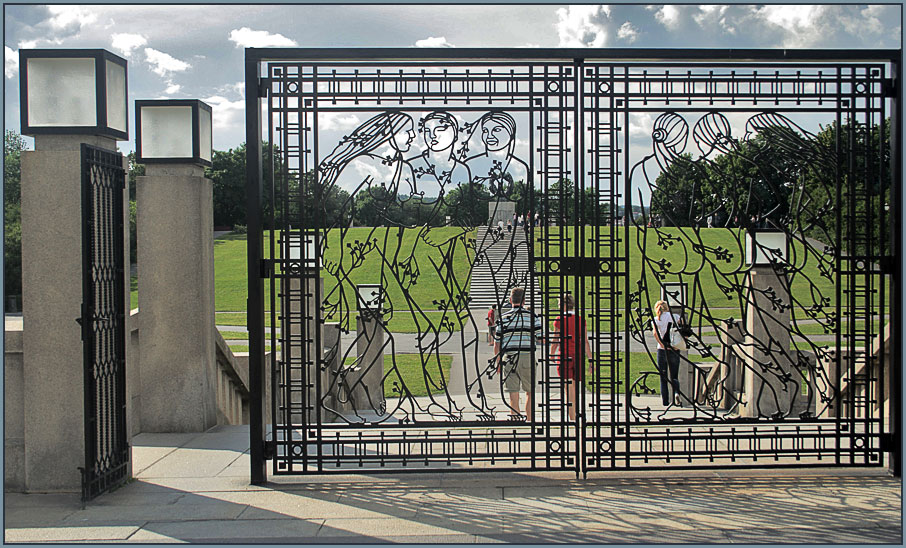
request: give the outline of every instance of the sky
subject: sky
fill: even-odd
[[[4,21],[5,75],[5,128],[19,130],[19,90],[18,49],[23,48],[103,48],[128,59],[130,127],[131,140],[118,143],[124,153],[133,149],[134,133],[133,107],[135,99],[185,98],[202,99],[214,108],[213,148],[223,151],[244,142],[243,47],[664,47],[765,48],[900,48],[901,5],[497,5],[493,6],[269,5],[107,5],[6,5]]]

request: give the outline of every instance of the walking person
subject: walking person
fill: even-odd
[[[580,382],[579,372],[584,366],[586,358],[591,355],[591,347],[588,337],[585,319],[575,311],[575,301],[571,293],[566,293],[559,300],[560,316],[555,319],[551,336],[550,356],[557,365],[557,373],[564,381],[567,388],[566,395],[569,420],[573,422],[576,418],[576,409],[578,404],[576,396],[577,388]]]
[[[658,300],[654,306],[654,326],[653,333],[658,345],[657,356],[657,366],[660,376],[662,403],[666,406],[670,405],[668,381],[673,390],[673,403],[680,406],[680,388],[678,378],[680,359],[680,351],[685,347],[679,325],[680,319],[678,315],[671,313],[669,305],[664,300]]]
[[[524,307],[525,291],[523,287],[515,287],[511,290],[510,299],[512,309],[498,318],[495,336],[494,351],[503,385],[509,394],[511,417],[519,417],[519,390],[526,392],[525,414],[529,422],[533,422],[532,404],[533,396],[532,374],[535,368],[535,344],[543,344],[541,319],[530,310]]]
[[[494,342],[494,337],[496,326],[498,313],[496,304],[493,304],[489,310],[487,315],[488,335],[487,339],[489,346],[493,346]]]

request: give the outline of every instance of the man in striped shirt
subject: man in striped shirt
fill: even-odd
[[[524,288],[516,287],[511,290],[510,301],[513,307],[509,312],[500,314],[497,321],[494,350],[498,361],[498,368],[509,396],[512,413],[518,416],[519,408],[519,390],[526,392],[525,411],[529,421],[533,421],[532,406],[533,387],[532,382],[532,374],[535,368],[535,344],[542,344],[542,321],[532,311],[523,307],[525,295]]]

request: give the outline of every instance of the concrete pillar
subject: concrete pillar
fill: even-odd
[[[214,296],[212,182],[203,176],[203,168],[196,165],[148,164],[145,176],[138,177],[136,193],[139,278],[139,307],[141,319],[141,422],[144,432],[201,432],[216,424],[216,376]]]
[[[740,417],[771,417],[776,415],[789,416],[799,391],[801,377],[796,366],[797,361],[790,349],[790,308],[791,300],[786,281],[771,265],[753,266],[748,277],[746,323],[746,355],[744,360],[743,387],[744,396],[740,408]],[[783,307],[776,307],[766,290],[771,289],[774,297]]]
[[[347,376],[347,381],[352,389],[350,397],[355,409],[360,412],[373,413],[383,408],[384,398],[382,383],[383,373],[383,350],[385,339],[385,332],[381,326],[381,316],[379,312],[366,312],[360,311],[357,321],[357,332],[358,336],[357,347],[357,365],[358,369]]]
[[[319,276],[283,279],[284,294],[283,305],[291,321],[284,322],[281,334],[286,350],[283,361],[291,361],[289,372],[293,385],[291,393],[294,410],[305,404],[308,411],[304,421],[308,424],[317,423],[319,411],[322,417],[320,398],[326,389],[327,372],[319,370],[319,363],[323,355],[323,348],[317,348],[316,336],[322,325],[320,308],[316,295],[323,294],[324,280]],[[303,388],[302,372],[304,367],[307,372],[307,386]],[[296,416],[295,410],[292,419],[294,424],[301,424],[302,416]],[[305,389],[305,402],[301,400]]]
[[[23,290],[23,378],[25,489],[29,491],[79,491],[81,485],[80,466],[84,466],[84,378],[81,328],[75,320],[81,316],[82,276],[81,144],[85,143],[110,150],[116,150],[116,141],[106,137],[65,135],[43,136],[35,136],[35,151],[23,151],[21,164],[22,266]],[[124,189],[125,244],[128,248],[128,189]],[[124,268],[125,288],[129,287],[129,270]],[[127,336],[129,332],[129,314],[125,319]],[[128,311],[128,291],[123,304]]]

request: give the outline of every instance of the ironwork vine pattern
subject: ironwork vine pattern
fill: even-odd
[[[641,466],[710,466],[718,458],[742,465],[828,459],[837,465],[879,462],[885,346],[888,239],[875,228],[888,222],[889,160],[885,159],[886,69],[879,64],[575,62],[336,63],[268,62],[265,80],[268,105],[267,137],[277,159],[269,192],[271,313],[271,391],[275,473],[322,472],[350,468],[457,466],[591,470]],[[543,318],[545,342],[538,344],[533,413],[510,405],[496,356],[482,347],[486,305],[504,305],[515,286],[527,288],[527,305]],[[550,346],[556,299],[570,292],[586,320],[592,352],[578,375],[578,402],[567,402],[568,380],[558,376]],[[652,308],[663,292],[678,305],[671,310],[691,327],[675,396],[662,405],[656,346],[652,333]],[[512,201],[521,213],[540,213],[523,228],[496,225]],[[759,239],[767,231],[788,244],[758,243],[748,250],[747,238]],[[481,298],[474,290],[479,273],[487,276],[492,293]],[[328,130],[330,116],[348,116],[347,130]],[[404,364],[402,348],[414,349],[414,369]],[[754,266],[746,255],[756,253],[770,260]],[[834,341],[815,339],[813,329],[824,330]],[[363,297],[362,283],[381,288]]]

